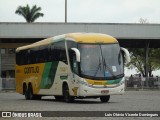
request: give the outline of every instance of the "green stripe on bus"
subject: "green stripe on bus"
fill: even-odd
[[[113,80],[109,80],[108,79],[107,84],[115,84],[119,83],[122,79],[121,77],[120,79]]]
[[[45,64],[44,70],[42,75],[42,79],[40,87],[42,89],[49,89],[52,85],[54,82],[56,72],[58,64],[58,62],[49,62]]]

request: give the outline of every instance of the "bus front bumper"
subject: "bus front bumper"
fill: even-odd
[[[83,97],[92,96],[99,96],[114,95],[120,95],[124,94],[125,84],[124,83],[120,85],[115,87],[110,88],[99,86],[90,86],[80,85],[79,90],[79,96]]]

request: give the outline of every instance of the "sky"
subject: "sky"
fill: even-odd
[[[94,23],[139,23],[139,19],[141,18],[146,19],[150,23],[160,23],[160,0],[67,0],[68,9],[67,10],[67,21],[69,22]],[[16,10],[18,6],[26,6],[24,5],[28,4],[31,6],[36,5],[42,8],[42,13],[44,13],[44,17],[39,18],[34,22],[64,22],[65,20],[65,0],[0,0],[0,22],[25,22],[24,18],[16,14],[15,13],[15,9]]]
[[[147,22],[152,23],[156,23],[160,24],[160,0],[67,0],[67,22],[88,23],[139,23],[139,18],[147,19]],[[65,20],[65,0],[0,0],[0,22],[25,22],[25,19],[21,16],[15,14],[15,12],[18,6],[26,6],[27,3],[31,6],[36,5],[42,8],[42,13],[44,13],[44,17],[39,18],[34,22],[64,22]],[[130,70],[125,70],[127,75],[136,74],[136,71]],[[160,75],[160,71],[157,71],[153,73],[156,75]]]

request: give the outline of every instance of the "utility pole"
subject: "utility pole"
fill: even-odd
[[[65,0],[65,23],[67,23],[67,0]]]
[[[1,47],[0,50],[0,77],[1,79],[1,74],[2,70],[1,65],[2,67],[1,62],[2,64],[1,53]]]
[[[148,87],[148,80],[149,82],[148,75],[148,58],[149,50],[150,40],[148,40],[146,41],[145,50],[145,73],[146,77],[145,75],[146,79],[146,87]]]
[[[1,47],[0,49],[0,92],[2,89],[2,81],[1,74],[2,70],[1,65],[2,67],[1,62],[2,64],[1,60],[2,62],[1,55]]]

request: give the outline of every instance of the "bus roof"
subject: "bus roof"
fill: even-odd
[[[113,37],[105,34],[95,33],[69,33],[67,34],[61,35],[49,38],[36,42],[32,44],[20,47],[19,46],[16,50],[16,52],[27,49],[36,47],[46,45],[59,41],[64,40],[62,39],[70,40],[74,41],[78,43],[118,43],[118,41]]]
[[[67,36],[65,37],[70,38],[74,40],[79,43],[118,43],[118,41],[113,37],[105,34],[95,33],[70,33],[65,35]]]

